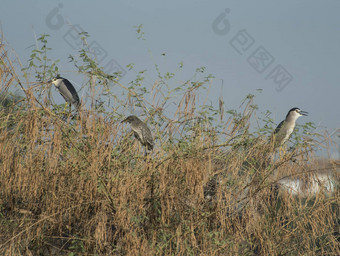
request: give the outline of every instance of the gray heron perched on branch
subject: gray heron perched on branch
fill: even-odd
[[[74,105],[78,110],[80,106],[80,100],[78,95],[77,92],[72,84],[66,79],[58,75],[50,81],[51,83],[55,85],[59,92],[65,100],[68,103]]]
[[[274,147],[276,148],[284,145],[284,144],[289,138],[294,130],[296,124],[296,120],[301,116],[307,116],[308,112],[303,111],[298,108],[294,108],[290,109],[286,116],[285,120],[282,121],[276,128],[273,133],[271,138],[271,142],[274,143]]]
[[[124,123],[127,122],[131,124],[131,129],[133,130],[135,138],[140,141],[141,144],[148,150],[153,150],[153,138],[150,130],[147,125],[143,122],[137,117],[133,115],[132,115],[130,116],[129,116],[120,123]],[[146,149],[145,151],[145,156],[146,154]]]

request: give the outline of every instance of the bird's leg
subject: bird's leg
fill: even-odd
[[[281,160],[285,154],[285,149],[284,145],[283,145],[279,147],[279,154]]]
[[[67,108],[67,103],[65,103],[64,106],[64,108],[62,113],[65,115],[69,112],[67,110],[68,106]]]

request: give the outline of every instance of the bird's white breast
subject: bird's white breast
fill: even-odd
[[[282,143],[282,144],[286,142],[289,138],[293,131],[295,126],[291,126],[293,127],[288,128],[286,134]]]

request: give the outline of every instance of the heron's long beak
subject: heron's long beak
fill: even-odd
[[[304,111],[300,111],[300,113],[301,115],[308,116],[308,112]]]
[[[127,121],[127,120],[127,118],[122,121],[120,122],[123,123]]]

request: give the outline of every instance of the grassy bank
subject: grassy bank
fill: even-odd
[[[293,140],[293,145],[285,150],[274,160],[269,156],[273,146],[266,142],[272,127],[268,126],[252,129],[257,119],[253,96],[248,96],[237,111],[225,111],[222,97],[218,109],[202,104],[204,100],[198,96],[201,91],[208,93],[210,76],[203,74],[199,80],[196,75],[176,90],[162,91],[172,76],[168,73],[164,75],[159,74],[158,81],[150,91],[143,90],[142,72],[137,73],[137,79],[128,85],[120,84],[115,77],[107,75],[98,66],[84,65],[92,61],[89,57],[83,58],[83,74],[88,77],[90,91],[96,91],[100,87],[112,83],[119,87],[123,96],[104,109],[89,103],[97,100],[95,92],[79,114],[63,112],[64,106],[53,104],[49,101],[48,86],[44,81],[55,71],[55,66],[29,68],[38,83],[33,85],[27,75],[26,81],[20,80],[16,72],[17,68],[2,46],[0,83],[2,92],[0,122],[0,255],[255,255],[340,255],[339,244],[339,191],[298,196],[285,192],[276,183],[283,177],[300,177],[304,180],[324,168],[338,178],[339,162],[326,160],[329,166],[321,166],[314,155],[314,148],[302,138],[309,130],[301,129]],[[132,101],[135,109],[144,114],[156,140],[155,150],[145,158],[140,146],[131,135],[129,127],[120,123]],[[163,108],[172,97],[178,99],[178,107],[172,116],[165,114]],[[22,92],[23,97],[15,98],[8,96],[10,89],[17,86]],[[108,93],[106,97],[115,97]],[[149,95],[159,99],[155,101]],[[198,74],[204,73],[199,69]]]

